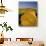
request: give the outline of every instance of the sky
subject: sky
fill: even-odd
[[[26,2],[23,1],[19,2],[19,8],[37,8],[37,2]]]

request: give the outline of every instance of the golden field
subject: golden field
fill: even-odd
[[[27,8],[23,8],[25,9],[19,9],[19,21],[20,21],[19,25],[24,26],[37,26],[38,22],[38,15],[35,14],[37,14],[37,10],[35,9]]]

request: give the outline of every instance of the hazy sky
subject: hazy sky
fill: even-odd
[[[25,2],[21,1],[23,2],[19,2],[19,8],[37,8],[37,2]]]

